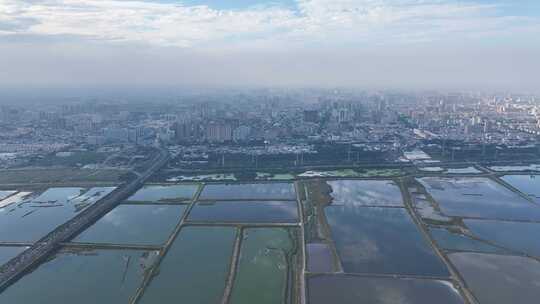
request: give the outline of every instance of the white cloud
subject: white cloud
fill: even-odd
[[[512,16],[499,6],[468,1],[436,0],[297,0],[297,7],[262,6],[231,10],[220,10],[205,6],[185,6],[162,3],[126,0],[0,0],[0,86],[101,85],[306,85],[417,88],[510,88],[538,90],[540,20],[534,17]]]
[[[141,42],[159,45],[192,46],[232,39],[239,36],[247,36],[262,35],[278,30],[283,26],[290,26],[294,19],[293,12],[277,8],[270,8],[266,10],[222,11],[212,9],[206,6],[194,6],[190,7],[168,4],[133,1],[66,0],[51,1],[34,3],[25,3],[20,1],[8,0],[0,5],[0,23],[11,23],[22,18],[35,20],[36,24],[30,25],[25,34],[50,35],[74,35],[104,40],[119,41]],[[8,31],[4,34],[20,34],[20,31]]]
[[[272,45],[298,47],[315,44],[326,46],[398,44],[435,41],[443,39],[456,39],[500,36],[521,32],[530,34],[540,32],[538,20],[524,17],[511,17],[501,14],[497,6],[482,4],[467,4],[441,0],[424,1],[412,0],[298,0],[296,9],[275,6],[229,10],[219,10],[204,6],[183,6],[176,4],[123,0],[54,0],[32,1],[3,0],[0,4],[0,35],[10,36],[27,35],[47,37],[57,35],[66,35],[113,42],[133,42],[159,46],[202,47],[229,47],[245,46],[252,47]]]

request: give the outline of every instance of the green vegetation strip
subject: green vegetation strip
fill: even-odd
[[[243,230],[243,237],[239,262],[229,303],[234,304],[247,304],[256,303],[260,304],[283,303],[291,303],[293,299],[293,279],[299,245],[296,230],[281,228],[249,228]]]
[[[141,285],[140,285],[130,303],[139,303],[140,300],[153,277],[158,274],[160,265],[167,252],[171,247],[174,241],[178,235],[186,219],[203,189],[204,185],[199,185],[193,199],[173,232],[161,250],[154,267],[152,267],[145,277]]]

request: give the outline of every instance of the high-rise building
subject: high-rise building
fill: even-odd
[[[206,127],[206,140],[210,142],[222,142],[231,141],[232,139],[232,128],[230,124],[225,123],[221,123],[211,122]]]
[[[233,139],[235,142],[239,142],[248,140],[251,132],[251,128],[248,126],[243,125],[238,127],[233,131]]]
[[[306,110],[303,112],[303,116],[304,122],[308,122],[317,123],[319,120],[319,115],[318,111],[314,110]]]
[[[193,142],[202,139],[202,134],[199,122],[194,121],[190,121],[186,120],[187,121],[179,121],[175,123],[174,127],[175,133],[175,137],[178,142]]]

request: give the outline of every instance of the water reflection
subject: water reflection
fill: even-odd
[[[77,197],[73,198],[70,202],[74,205],[77,210],[82,210],[88,206],[93,204],[116,189],[116,187],[95,187],[87,191],[83,194]]]
[[[429,221],[441,223],[451,223],[452,219],[443,215],[440,211],[436,209],[432,202],[419,196],[412,194],[411,196],[415,209],[422,218],[423,219]]]
[[[419,179],[419,181],[435,199],[444,214],[450,216],[476,217],[494,219],[527,220],[540,220],[540,207],[532,204],[522,197],[494,181],[487,178],[452,178],[427,177]]]
[[[451,231],[445,228],[430,228],[429,231],[435,240],[439,247],[447,250],[454,251],[473,251],[489,253],[506,253],[507,251],[503,249],[499,248],[471,238],[460,233]]]
[[[522,304],[537,304],[540,297],[540,263],[532,259],[518,256],[499,255],[475,253],[455,253],[448,256],[464,278],[467,284],[480,303],[497,304],[519,303]]]
[[[164,243],[168,238],[179,221],[186,207],[182,205],[119,205],[73,240],[76,242],[103,243],[128,244],[151,244],[158,245]]]
[[[81,195],[86,191],[82,188],[72,187],[66,187],[64,188],[50,188],[37,197],[33,199],[32,203],[39,204],[49,203],[51,204],[56,203],[61,204],[71,200]]]
[[[482,239],[487,240],[504,247],[531,255],[540,257],[540,243],[538,240],[538,235],[540,235],[540,223],[513,222],[509,222],[482,220],[464,220],[465,224],[474,235]]]
[[[5,208],[14,204],[18,204],[22,202],[28,198],[32,193],[33,192],[19,192],[6,198],[0,201],[0,208]]]
[[[331,188],[330,197],[331,195],[334,204],[351,204],[361,206],[403,206],[401,192],[398,186],[393,181],[357,180],[340,180],[336,181],[329,181],[328,183]]]
[[[60,225],[64,223],[73,217],[82,210],[77,204],[75,199],[86,191],[81,188],[50,188],[37,197],[30,199],[21,198],[19,202],[10,204],[4,208],[0,208],[0,241],[13,242],[31,242],[36,241]]]
[[[8,247],[0,246],[0,266],[7,262],[28,248],[29,247]]]
[[[309,304],[324,304],[333,303],[346,304],[369,303],[377,304],[418,303],[459,304],[465,303],[462,297],[453,285],[447,281],[431,280],[408,279],[386,278],[372,278],[344,275],[319,275],[308,278]]]
[[[148,264],[152,264],[157,254],[155,251],[123,250],[97,250],[83,251],[71,249],[62,251],[6,289],[0,296],[0,303],[40,303],[44,304],[67,303],[77,303],[88,304],[101,303],[105,304],[128,303],[148,270]]]
[[[16,193],[18,191],[8,190],[1,190],[0,193],[0,200],[2,200]]]
[[[212,200],[227,199],[277,199],[275,200],[284,199],[296,199],[294,187],[293,183],[257,183],[253,184],[211,184],[205,186],[201,194],[200,199],[208,199]]]
[[[447,171],[448,174],[478,174],[483,172],[479,170],[474,167],[470,166],[469,167],[457,168],[448,168]]]
[[[508,175],[501,178],[519,190],[527,195],[536,202],[540,204],[540,176],[534,175]]]
[[[318,273],[334,272],[334,260],[332,250],[328,244],[320,243],[311,243],[306,245],[307,265],[307,270],[311,272],[320,272]]]
[[[229,227],[184,227],[180,233],[160,265],[158,275],[153,278],[142,297],[140,303],[145,304],[166,304],[189,303],[214,304],[220,302],[223,295],[236,233],[236,229]]]
[[[373,273],[406,274],[437,276],[449,276],[446,267],[433,251],[416,226],[412,221],[406,210],[399,208],[378,208],[347,206],[333,206],[325,208],[327,219],[345,272],[356,273]]]
[[[240,222],[260,222],[264,223],[271,222],[298,222],[298,207],[296,201],[243,201],[239,202],[231,201],[222,201],[220,202],[198,202],[189,215],[189,220],[194,221]]]
[[[151,202],[168,201],[172,201],[191,200],[198,188],[198,185],[189,185],[159,185],[145,186],[129,198],[128,201],[144,201]]]
[[[540,164],[532,164],[528,165],[524,165],[506,166],[493,166],[489,167],[491,170],[499,172],[525,172],[529,171],[536,172],[540,172]]]

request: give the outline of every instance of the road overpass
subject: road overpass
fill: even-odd
[[[170,158],[169,154],[166,150],[160,149],[151,166],[145,172],[140,174],[137,178],[129,182],[124,183],[115,190],[81,212],[73,218],[60,226],[35,243],[28,249],[23,252],[0,267],[0,292],[18,279],[22,275],[33,268],[37,266],[49,256],[57,251],[62,245],[62,243],[68,242],[89,226],[94,223],[141,187],[150,176],[156,172],[166,164]]]

